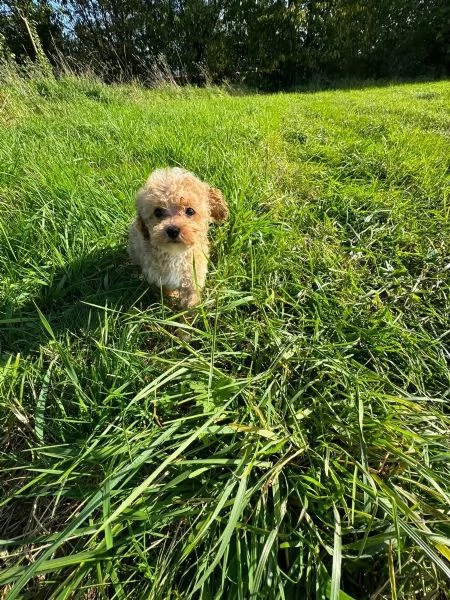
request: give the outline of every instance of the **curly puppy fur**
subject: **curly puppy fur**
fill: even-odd
[[[136,198],[137,217],[130,227],[128,249],[132,262],[140,266],[144,275],[148,282],[162,287],[165,295],[178,298],[181,308],[190,308],[200,301],[200,293],[204,285],[207,272],[209,251],[208,228],[211,221],[224,221],[228,216],[228,209],[221,192],[198,179],[195,175],[181,168],[166,168],[156,170],[151,174],[143,188],[138,191]]]

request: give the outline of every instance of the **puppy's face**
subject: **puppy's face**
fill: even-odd
[[[178,197],[161,197],[150,193],[147,197],[145,209],[142,216],[147,234],[153,245],[161,247],[170,252],[178,252],[192,246],[206,234],[208,227],[208,213],[204,201],[195,194],[187,193]]]
[[[215,220],[214,213],[218,213],[213,206],[214,202],[222,207],[223,219],[227,214],[227,209],[221,193],[202,182],[190,173],[177,169],[157,170],[151,175],[145,187],[139,191],[136,201],[138,216],[138,224],[144,237],[150,240],[153,245],[172,253],[182,252],[205,239],[210,221]]]

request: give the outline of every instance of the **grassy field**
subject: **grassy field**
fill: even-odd
[[[217,90],[106,87],[94,81],[68,78],[60,81],[9,79],[0,85],[0,416],[1,420],[0,597],[9,599],[307,599],[445,599],[450,592],[450,318],[450,82],[316,93],[240,96]],[[159,291],[148,289],[126,257],[126,229],[134,213],[133,196],[151,169],[166,164],[185,166],[223,191],[231,211],[229,222],[214,228],[212,263],[203,305],[198,309],[188,343],[174,335],[181,317],[162,304]]]

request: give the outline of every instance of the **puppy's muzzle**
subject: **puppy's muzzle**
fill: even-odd
[[[168,237],[172,240],[174,241],[178,240],[180,233],[180,228],[176,226],[172,225],[166,228],[166,232]]]

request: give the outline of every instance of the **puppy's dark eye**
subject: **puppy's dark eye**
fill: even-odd
[[[161,218],[163,216],[164,212],[165,211],[161,208],[156,208],[154,211],[154,216],[158,218]]]
[[[195,214],[195,210],[193,208],[189,207],[185,209],[185,214],[188,216],[193,216]]]

